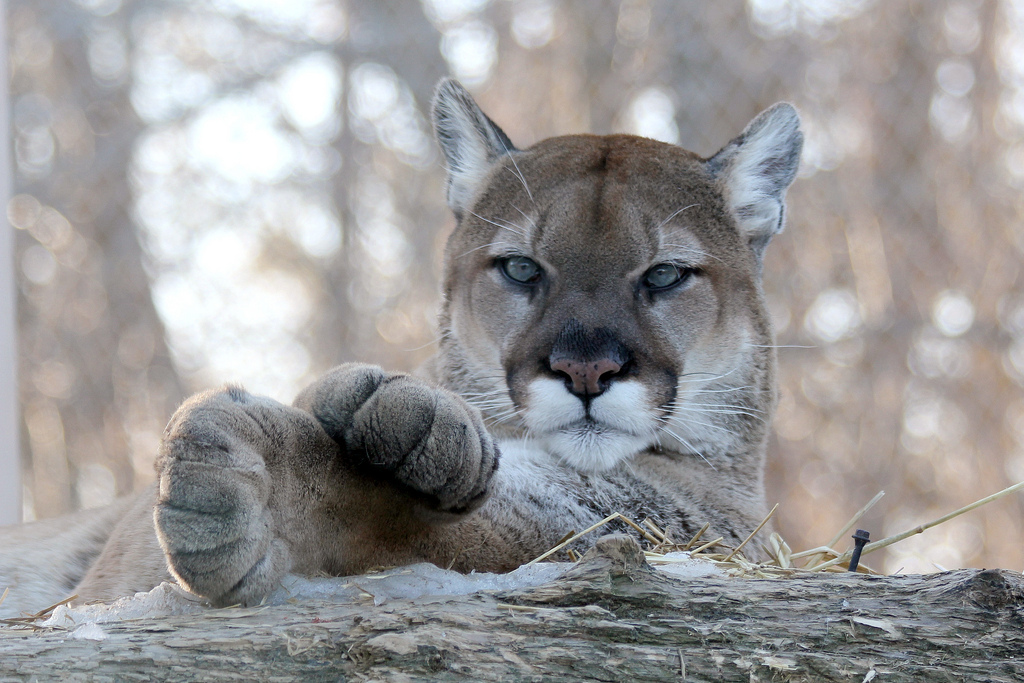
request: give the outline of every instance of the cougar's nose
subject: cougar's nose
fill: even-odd
[[[569,318],[562,326],[550,349],[546,364],[552,373],[565,378],[567,388],[574,394],[585,401],[602,394],[608,387],[614,377],[628,373],[631,366],[631,354],[628,348],[620,342],[617,334],[612,330],[605,328],[588,328],[575,319]]]
[[[550,364],[551,370],[566,376],[571,382],[571,391],[575,394],[582,397],[593,397],[602,393],[609,380],[621,371],[622,365],[608,358],[591,361],[585,361],[562,358],[557,360],[551,359]]]

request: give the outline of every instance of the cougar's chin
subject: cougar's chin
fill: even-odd
[[[624,382],[612,385],[607,391],[591,400],[589,410],[582,400],[566,389],[564,382],[555,379],[539,378],[531,382],[529,388],[529,400],[524,416],[532,436],[543,443],[548,452],[573,468],[587,472],[599,472],[612,468],[620,462],[648,448],[655,440],[656,420],[646,406],[646,390],[637,382]]]
[[[623,461],[646,449],[650,444],[650,439],[604,428],[593,423],[585,423],[576,428],[564,429],[542,438],[547,450],[567,465],[580,471],[594,473],[611,469]]]

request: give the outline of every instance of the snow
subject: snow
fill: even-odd
[[[462,574],[424,563],[368,574],[337,578],[315,578],[287,575],[280,586],[267,597],[266,605],[280,605],[302,601],[320,601],[334,603],[361,603],[371,598],[375,606],[389,601],[434,596],[465,595],[483,591],[507,591],[532,587],[553,581],[574,565],[567,563],[545,562],[521,567],[507,574],[479,573]],[[80,606],[59,606],[40,626],[67,629],[73,639],[102,640],[108,636],[100,625],[128,620],[192,614],[209,609],[209,603],[175,584],[163,583],[152,590],[118,599],[108,604],[92,604]],[[693,558],[684,551],[660,556],[649,556],[648,561],[658,569],[679,578],[724,577],[725,573],[709,562]]]
[[[656,568],[679,578],[690,579],[708,577],[726,578],[727,574],[716,565],[709,561],[692,557],[689,552],[673,552],[658,556],[648,556],[647,561]]]
[[[462,595],[488,590],[514,590],[543,584],[558,578],[570,565],[566,563],[541,563],[523,566],[507,574],[477,573],[464,574],[442,569],[430,563],[421,563],[377,573],[340,578],[309,578],[292,575],[286,576],[281,586],[268,597],[268,604],[276,605],[296,600],[321,600],[334,603],[355,602],[366,596],[372,597],[376,606],[395,599],[412,599],[427,596]]]
[[[206,601],[174,584],[164,582],[148,592],[137,593],[133,596],[120,598],[110,603],[91,604],[71,607],[64,604],[56,608],[51,616],[39,625],[43,627],[55,627],[73,630],[72,637],[97,640],[103,637],[99,624],[135,619],[171,616],[200,612],[209,605]],[[85,625],[90,625],[96,628],[83,631]],[[84,635],[75,636],[80,630]]]
[[[70,634],[70,638],[74,639],[91,640],[98,641],[106,639],[108,637],[105,631],[96,623],[92,622],[87,622],[78,627]]]

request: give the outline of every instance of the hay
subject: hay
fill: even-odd
[[[655,522],[648,518],[638,523],[619,513],[614,513],[579,533],[570,533],[552,548],[527,564],[532,564],[545,560],[579,539],[615,521],[625,523],[639,533],[650,545],[645,551],[646,559],[653,564],[666,564],[680,560],[665,557],[671,552],[688,552],[691,557],[708,561],[716,565],[728,575],[751,578],[777,578],[817,572],[847,572],[853,549],[841,551],[834,547],[883,496],[885,492],[879,492],[846,523],[826,545],[795,553],[780,535],[773,532],[761,547],[767,560],[754,562],[741,552],[765,526],[780,506],[775,506],[746,538],[734,548],[723,543],[722,536],[695,546],[711,526],[706,524],[684,543],[674,541],[668,530],[659,528]],[[898,534],[865,545],[861,556],[896,543],[935,527],[965,513],[1018,491],[1024,489],[1023,481],[941,517]],[[858,573],[878,575],[882,574],[861,562],[857,569]],[[566,549],[570,561],[578,561],[578,555],[571,549]]]
[[[929,522],[878,541],[866,544],[862,552],[862,556],[879,549],[889,546],[942,524],[970,511],[1020,490],[1024,489],[1024,481],[1016,484]],[[812,568],[811,571],[819,571],[849,561],[852,551],[847,551],[837,557]]]
[[[45,621],[56,608],[69,603],[77,599],[77,594],[64,599],[33,614],[28,614],[24,616],[0,619],[0,624],[19,627],[30,628],[34,630],[50,630],[60,628],[58,627],[49,627],[49,629],[40,626],[35,622]],[[9,589],[5,589],[4,596],[5,598]]]
[[[571,533],[552,548],[536,558],[526,563],[526,566],[532,565],[544,560],[565,547],[582,537],[602,527],[615,520],[620,520],[639,532],[642,537],[651,542],[658,543],[658,539],[654,538],[651,534],[643,529],[640,525],[621,514],[616,512],[578,533]]]
[[[724,562],[727,562],[733,558],[768,522],[777,510],[780,504],[776,504],[757,527],[725,558]]]

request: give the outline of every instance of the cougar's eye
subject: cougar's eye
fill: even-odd
[[[513,256],[501,260],[500,265],[503,273],[509,278],[515,282],[522,284],[532,284],[537,282],[540,278],[543,272],[538,264],[530,258],[522,256]]]
[[[670,263],[663,263],[653,266],[643,277],[643,285],[649,289],[654,290],[659,290],[671,287],[679,283],[689,276],[693,272]]]

